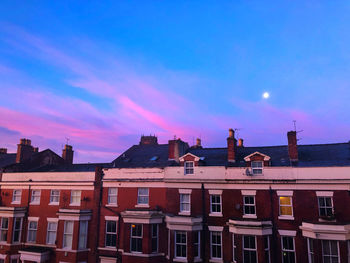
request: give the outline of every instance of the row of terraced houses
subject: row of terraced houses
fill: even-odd
[[[169,140],[167,144],[159,144],[156,136],[142,136],[139,144],[131,147],[110,163],[73,164],[73,147],[66,145],[61,156],[48,149],[40,152],[28,139],[21,139],[16,153],[7,153],[6,149],[0,149],[0,263],[37,262],[76,262],[127,263],[214,262],[219,263],[234,262],[265,263],[320,262],[350,262],[350,142],[342,143],[311,145],[297,145],[297,133],[293,131],[287,133],[288,145],[261,147],[245,147],[242,139],[236,140],[232,129],[230,129],[226,148],[203,148],[200,140],[192,147],[180,139]]]

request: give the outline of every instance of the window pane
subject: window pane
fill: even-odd
[[[282,196],[278,199],[280,199],[280,204],[283,205],[291,205],[291,197],[282,197]]]

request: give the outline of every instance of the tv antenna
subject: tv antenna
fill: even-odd
[[[296,133],[300,133],[304,131],[302,130],[297,131],[296,120],[293,120],[294,130]],[[302,139],[303,138],[300,138],[296,140],[298,140],[298,141]]]
[[[66,145],[70,145],[69,144],[70,139],[67,137],[65,137],[66,141]]]

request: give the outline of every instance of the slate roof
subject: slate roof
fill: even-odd
[[[8,154],[7,153],[5,154],[0,154],[0,169],[6,166],[16,163],[16,153],[12,153]]]
[[[27,171],[25,172],[91,172],[95,171],[95,168],[98,167],[107,168],[111,168],[113,164],[109,163],[81,163],[77,164],[73,164],[53,165],[47,165],[40,167],[35,168]]]
[[[200,164],[206,166],[232,166],[245,167],[244,157],[255,152],[259,152],[271,157],[271,166],[291,166],[288,154],[288,147],[285,145],[282,146],[241,147],[237,147],[236,158],[235,164],[228,164],[227,159],[227,148],[190,148],[186,151],[201,158]],[[299,160],[296,166],[303,167],[345,166],[350,166],[350,142],[348,143],[322,144],[310,145],[298,145]],[[177,165],[174,161],[168,162],[168,144],[160,144],[158,145],[134,145],[112,162],[114,167],[123,168],[150,167],[164,167]],[[151,160],[153,156],[157,156],[157,160]]]

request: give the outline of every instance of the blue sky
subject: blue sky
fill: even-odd
[[[0,88],[2,96],[0,103],[0,146],[14,151],[20,137],[30,138],[39,149],[50,148],[59,152],[68,137],[76,152],[76,161],[109,161],[133,144],[137,144],[141,134],[156,134],[162,144],[176,135],[192,144],[194,138],[201,137],[205,147],[224,146],[228,128],[239,128],[238,136],[244,138],[246,145],[273,145],[286,144],[286,131],[293,129],[293,120],[297,121],[298,129],[304,130],[299,135],[303,144],[315,143],[344,142],[350,139],[349,103],[350,99],[350,36],[347,32],[350,25],[350,3],[346,1],[139,1],[106,1],[98,3],[93,1],[3,1],[0,7]],[[261,99],[264,91],[271,93],[268,100]]]

